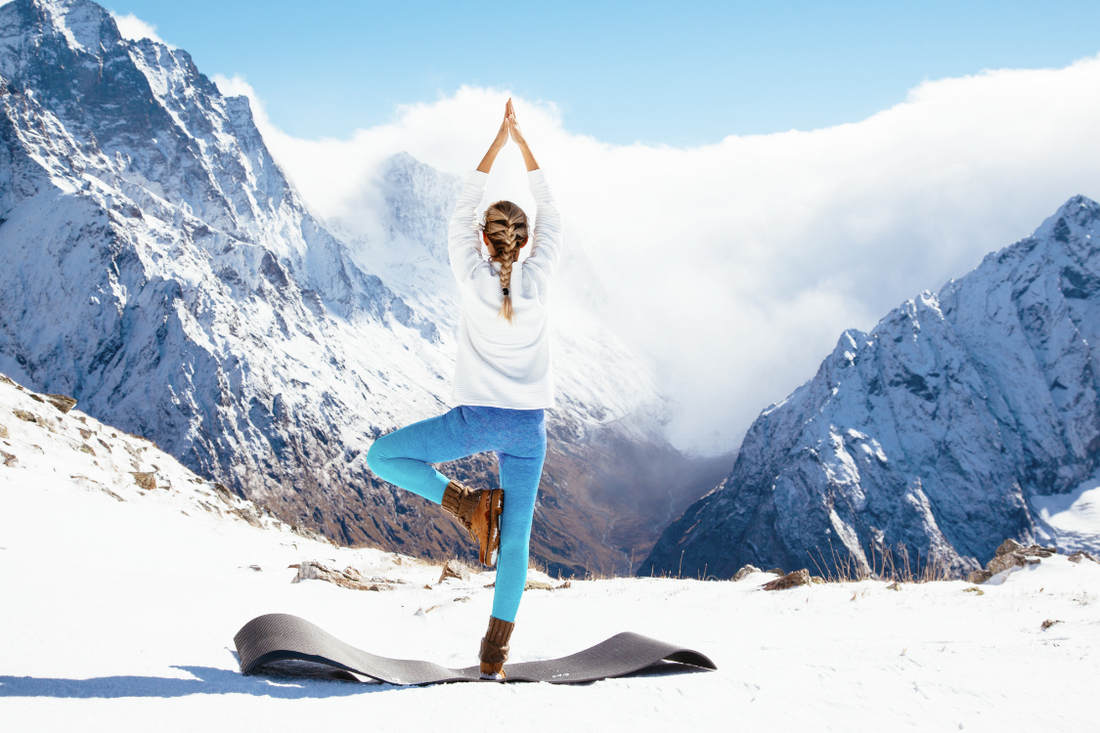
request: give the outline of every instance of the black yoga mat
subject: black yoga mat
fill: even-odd
[[[267,663],[284,660],[299,660],[322,664],[375,680],[398,685],[422,685],[449,682],[480,681],[478,666],[453,670],[427,661],[393,659],[371,654],[351,646],[304,619],[289,614],[268,614],[249,621],[234,637],[243,674],[248,674]],[[538,681],[563,684],[588,682],[631,674],[660,665],[674,664],[685,669],[716,670],[716,666],[709,658],[695,651],[626,631],[579,653],[557,659],[504,665],[508,681]]]

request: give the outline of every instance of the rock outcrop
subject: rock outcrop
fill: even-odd
[[[778,590],[784,590],[800,586],[808,586],[812,582],[811,577],[807,569],[802,569],[784,575],[766,583],[762,586],[763,590],[771,591]]]
[[[997,574],[1010,569],[1039,563],[1042,559],[1053,556],[1058,551],[1054,548],[1048,548],[1037,545],[1033,545],[1026,547],[1010,538],[1005,540],[997,549],[993,558],[987,563],[985,568],[971,572],[967,578],[968,582],[976,584],[984,583]]]

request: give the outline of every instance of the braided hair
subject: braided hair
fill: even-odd
[[[512,269],[520,250],[528,241],[528,220],[526,215],[518,205],[509,201],[498,201],[489,206],[485,214],[484,235],[495,251],[494,259],[502,264],[499,275],[503,296],[503,302],[498,315],[512,324],[514,315],[509,289]]]

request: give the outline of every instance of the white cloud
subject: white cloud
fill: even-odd
[[[125,38],[131,40],[139,40],[147,38],[175,49],[156,34],[156,26],[140,19],[133,14],[121,15],[112,11],[111,15],[118,27],[120,34]]]
[[[967,273],[988,253],[1024,237],[1074,193],[1100,199],[1100,94],[1099,56],[1056,70],[1002,70],[926,83],[911,91],[906,102],[859,122],[814,131],[738,137],[695,149],[612,145],[568,131],[554,105],[515,98],[517,112],[539,161],[551,176],[563,210],[604,279],[622,327],[661,361],[667,390],[681,408],[671,430],[678,444],[702,449],[733,448],[758,412],[810,377],[846,327],[868,329],[900,301]],[[253,91],[241,80],[218,80],[218,86],[251,96],[265,140],[310,203],[325,216],[368,230],[370,221],[360,218],[376,162],[402,149],[438,169],[461,173],[477,164],[497,128],[507,92],[467,87],[437,102],[400,107],[392,123],[357,131],[350,139],[300,140],[281,133],[266,117]],[[511,145],[497,162],[489,195],[526,202],[520,158]]]

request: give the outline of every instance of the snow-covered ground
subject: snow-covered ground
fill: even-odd
[[[0,492],[0,726],[4,731],[249,730],[499,730],[653,730],[671,727],[705,730],[1094,730],[1100,710],[1095,694],[1100,633],[1100,564],[1057,556],[979,589],[960,581],[904,586],[896,592],[881,582],[821,585],[772,593],[759,588],[771,575],[757,574],[737,583],[666,579],[595,580],[526,593],[512,644],[515,662],[553,657],[580,650],[625,629],[699,649],[717,663],[719,671],[609,680],[585,686],[462,684],[412,688],[312,679],[241,677],[231,639],[242,624],[263,612],[300,614],[357,647],[388,656],[428,659],[449,666],[472,665],[491,605],[492,572],[439,583],[440,567],[378,550],[340,548],[302,535],[189,473],[146,441],[127,436],[75,411],[65,414],[6,383],[0,387]],[[393,581],[394,591],[354,591],[315,580],[292,584],[295,563],[310,559]],[[130,472],[155,473],[158,489],[139,488]]]
[[[1043,497],[1034,497],[1032,501],[1038,513],[1040,522],[1040,536],[1045,540],[1056,542],[1058,546],[1069,551],[1083,550],[1095,553],[1100,546],[1100,475],[1084,482],[1070,493]]]

